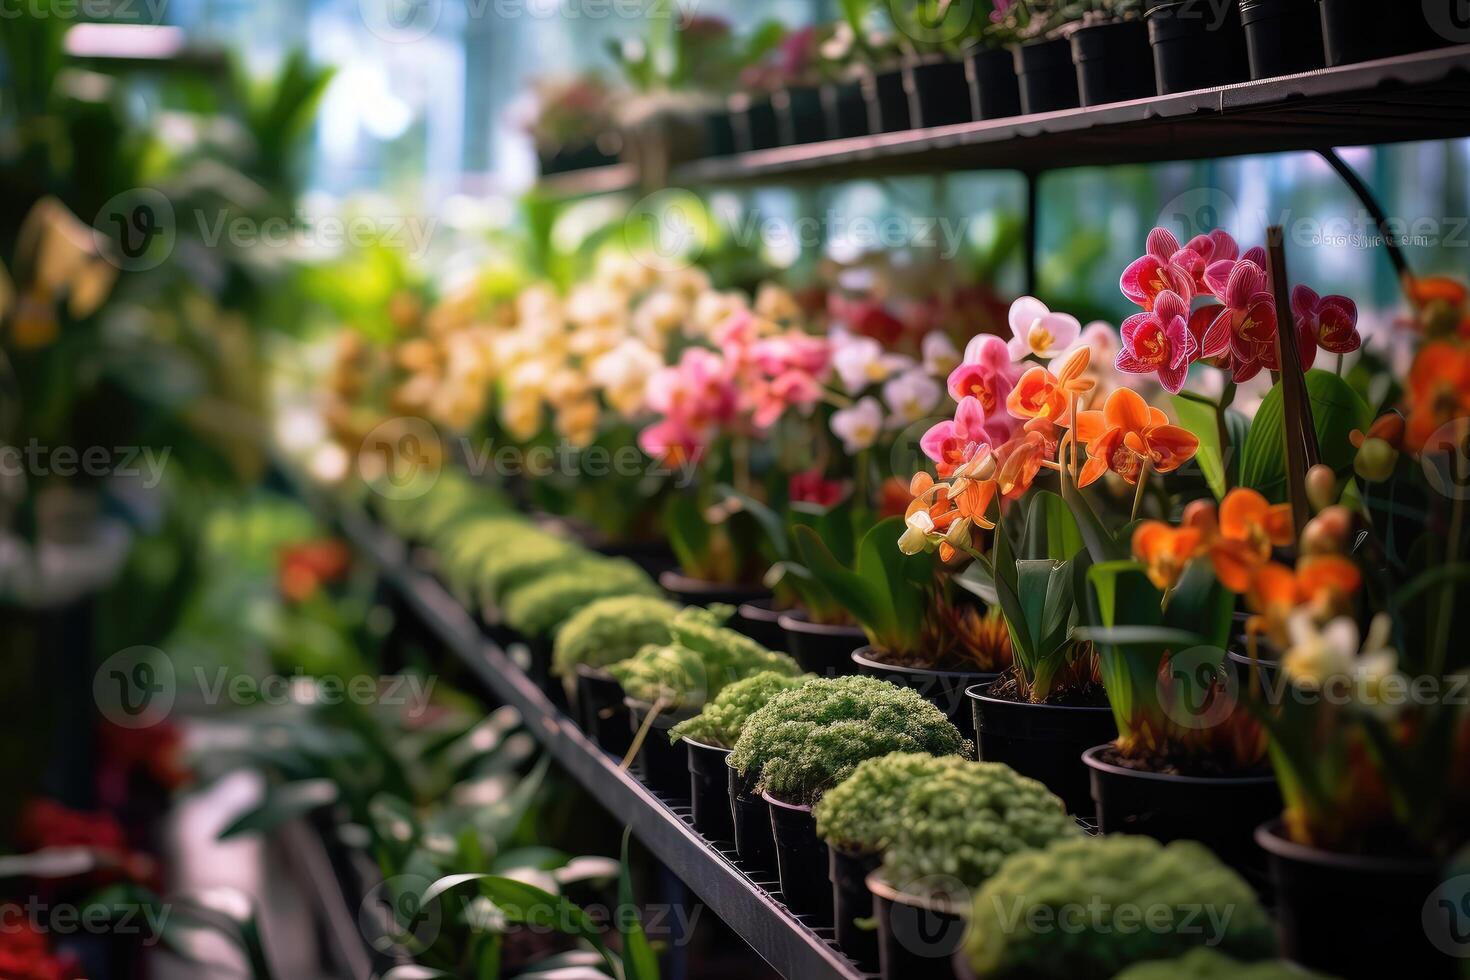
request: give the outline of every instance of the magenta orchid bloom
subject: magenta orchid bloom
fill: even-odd
[[[1358,308],[1350,298],[1337,295],[1322,297],[1306,286],[1299,286],[1294,289],[1292,297],[1292,310],[1305,344],[1307,340],[1330,353],[1341,355],[1357,351],[1363,344],[1358,328]],[[1309,361],[1305,345],[1302,353],[1304,364]]]
[[[1223,306],[1206,308],[1219,312],[1204,333],[1200,343],[1200,356],[1204,358],[1228,357],[1233,379],[1237,384],[1251,379],[1264,367],[1276,371],[1276,341],[1278,318],[1274,300],[1267,288],[1267,273],[1253,258],[1248,257],[1232,263],[1227,280],[1221,283],[1219,277],[1226,263],[1214,263],[1207,274],[1216,293],[1223,302]]]
[[[1061,313],[1054,313],[1040,301],[1030,296],[1017,299],[1010,309],[1008,317],[1013,336],[1008,345],[1008,350],[1013,360],[1019,361],[1030,355],[1043,360],[1051,360],[1072,347],[1081,334],[1081,323],[1074,317]]]
[[[990,423],[991,434],[1001,441],[1009,437],[1011,423],[1004,410],[1004,405],[1022,372],[1019,366],[1014,364],[1006,342],[999,337],[991,335],[982,335],[972,339],[966,347],[962,363],[949,374],[947,385],[950,394],[958,403],[967,397],[975,397]]]
[[[968,395],[960,400],[953,420],[942,421],[930,428],[920,440],[920,446],[925,455],[936,463],[941,478],[947,478],[958,467],[990,451],[987,432],[987,415],[978,398]]]
[[[1233,262],[1240,257],[1239,247],[1233,237],[1223,230],[1216,230],[1210,234],[1197,236],[1175,254],[1170,261],[1192,277],[1195,294],[1205,294],[1211,291],[1206,273],[1211,265],[1220,262]]]
[[[1164,291],[1157,296],[1152,311],[1134,315],[1124,322],[1121,329],[1122,347],[1115,361],[1116,370],[1129,374],[1157,374],[1161,385],[1173,394],[1182,389],[1190,365],[1198,350],[1198,344],[1189,327],[1190,310],[1188,300],[1176,292]]]
[[[1191,251],[1182,256],[1186,264],[1182,265],[1175,261],[1184,250],[1171,232],[1162,228],[1155,228],[1148,236],[1147,253],[1129,265],[1120,280],[1120,286],[1125,296],[1146,311],[1151,311],[1160,295],[1165,292],[1173,292],[1188,301],[1193,297],[1195,290],[1195,275],[1189,270],[1195,265],[1198,253]]]

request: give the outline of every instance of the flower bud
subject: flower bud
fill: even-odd
[[[1320,512],[1334,505],[1338,498],[1337,478],[1332,468],[1322,464],[1317,464],[1308,470],[1304,481],[1307,498],[1313,510]]]
[[[1329,506],[1307,524],[1302,534],[1301,547],[1303,555],[1343,554],[1346,550],[1353,523],[1352,513],[1343,506]]]
[[[1381,438],[1371,437],[1364,440],[1354,460],[1354,470],[1360,477],[1370,482],[1383,482],[1391,477],[1396,467],[1400,454],[1391,444]]]

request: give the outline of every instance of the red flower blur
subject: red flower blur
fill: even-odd
[[[0,980],[80,980],[81,975],[73,958],[53,954],[46,936],[35,928],[34,924],[23,915],[13,919],[8,918],[0,932]]]
[[[334,540],[321,540],[301,543],[281,549],[279,563],[279,586],[283,595],[290,601],[300,602],[310,599],[323,585],[342,578],[350,566],[351,552],[344,543]]]
[[[841,481],[825,479],[819,469],[793,474],[789,480],[788,493],[791,502],[812,504],[825,508],[834,506],[841,501],[845,494],[845,486]]]

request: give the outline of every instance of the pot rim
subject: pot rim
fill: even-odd
[[[990,686],[999,681],[998,677],[996,681],[972,685],[965,689],[965,694],[973,700],[1008,706],[1030,709],[1044,709],[1048,711],[1094,713],[1105,712],[1111,714],[1113,708],[1109,705],[1097,706],[1073,705],[1056,705],[1052,704],[1014,701],[990,696],[987,692]]]
[[[697,716],[700,712],[699,708],[691,710],[686,708],[672,709],[667,708],[658,712],[659,717],[670,719],[670,727],[679,722]],[[646,715],[652,710],[653,705],[626,695],[622,701],[629,709]],[[654,727],[659,728],[659,724],[655,722]]]
[[[869,644],[851,652],[852,661],[860,666],[886,669],[900,674],[929,675],[952,679],[971,678],[982,679],[976,683],[992,683],[1001,676],[1000,672],[946,671],[893,665],[864,655],[864,651],[874,651],[876,648]]]
[[[1230,786],[1263,786],[1277,784],[1276,775],[1207,777],[1178,775],[1131,769],[1106,762],[1100,759],[1101,752],[1114,746],[1110,741],[1086,750],[1082,754],[1082,762],[1092,769],[1111,775],[1128,777],[1195,786],[1225,787]]]
[[[772,608],[770,604],[774,601],[774,596],[768,595],[742,602],[737,607],[737,615],[757,622],[774,622],[784,615],[785,611]],[[753,614],[746,611],[748,609],[752,610]]]
[[[967,920],[970,912],[964,906],[934,897],[924,897],[901,891],[883,877],[883,871],[881,867],[865,876],[865,884],[874,895],[893,903],[901,904]]]
[[[723,593],[735,593],[749,596],[745,601],[769,597],[771,592],[763,586],[746,583],[720,583],[688,576],[677,570],[667,569],[658,574],[658,584],[668,590],[688,593],[694,595]]]
[[[590,680],[607,681],[618,683],[614,676],[604,668],[595,667],[584,663],[573,664],[574,673]]]
[[[796,609],[785,613],[778,618],[778,625],[789,632],[836,637],[849,635],[856,639],[866,640],[866,633],[859,627],[842,624],[825,624],[813,622]]]
[[[1363,872],[1398,872],[1440,874],[1444,864],[1433,859],[1397,858],[1373,855],[1356,855],[1330,851],[1293,841],[1283,834],[1284,820],[1279,817],[1257,826],[1253,835],[1257,844],[1274,858],[1291,860],[1296,862],[1323,865],[1344,871]]]
[[[793,804],[779,799],[771,795],[766,791],[761,791],[758,795],[770,805],[774,807],[779,807],[785,810],[797,812],[804,812],[810,815],[813,811],[813,805],[803,805]]]
[[[716,746],[685,736],[681,736],[679,740],[692,749],[708,751],[714,753],[722,753],[727,757],[734,750]]]

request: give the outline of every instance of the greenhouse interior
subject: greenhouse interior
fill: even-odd
[[[0,0],[0,980],[1470,980],[1470,6],[1462,0]]]

